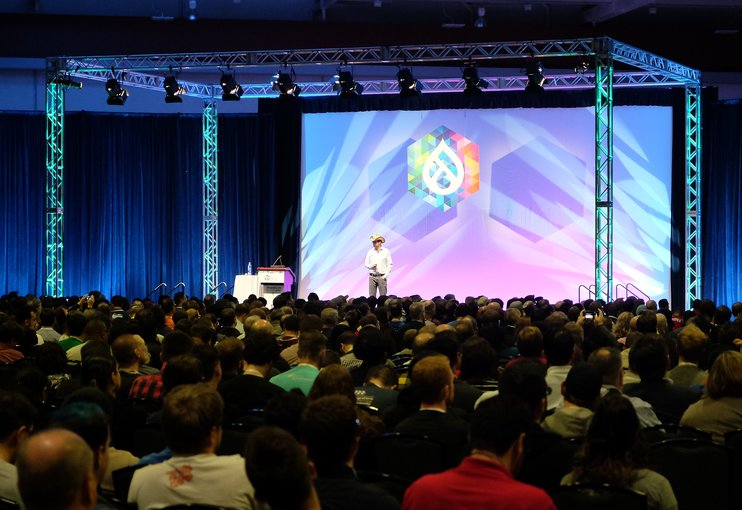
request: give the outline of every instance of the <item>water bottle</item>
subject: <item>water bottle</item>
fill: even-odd
[[[252,266],[251,262],[248,262],[247,273],[248,275],[252,275]]]

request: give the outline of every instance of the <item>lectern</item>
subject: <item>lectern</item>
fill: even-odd
[[[271,306],[274,298],[284,292],[291,292],[293,284],[295,280],[295,276],[292,270],[287,267],[260,267],[257,269],[258,291],[258,296],[266,299],[269,307]]]

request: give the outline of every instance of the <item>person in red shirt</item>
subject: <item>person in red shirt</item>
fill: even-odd
[[[472,451],[458,466],[441,473],[424,476],[412,484],[404,494],[402,510],[455,510],[459,509],[502,510],[556,510],[554,503],[544,490],[516,481],[514,477],[523,459],[525,435],[532,423],[532,413],[526,404],[517,398],[508,396],[498,396],[481,403],[474,415],[470,432]]]

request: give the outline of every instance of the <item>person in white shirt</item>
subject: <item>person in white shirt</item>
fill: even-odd
[[[157,509],[177,504],[202,503],[234,509],[254,509],[255,505],[253,488],[245,473],[243,459],[240,455],[219,456],[215,454],[222,436],[223,400],[215,390],[205,383],[178,386],[168,393],[164,400],[162,424],[168,446],[174,455],[163,463],[151,465],[135,471],[128,495],[128,502],[137,505],[140,510]]]
[[[364,266],[369,270],[369,296],[376,296],[377,288],[381,297],[387,295],[387,282],[392,266],[392,259],[390,251],[382,246],[386,239],[379,233],[369,236],[373,246],[367,253]]]

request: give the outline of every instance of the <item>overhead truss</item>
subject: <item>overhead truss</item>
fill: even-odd
[[[50,66],[67,76],[102,81],[115,75],[124,86],[163,91],[165,75],[175,72],[187,77],[187,71],[234,71],[244,68],[308,67],[375,64],[398,65],[447,63],[461,66],[466,63],[500,63],[502,67],[523,64],[526,60],[569,57],[594,62],[594,70],[581,74],[558,73],[548,76],[550,89],[595,89],[595,117],[595,281],[596,297],[611,300],[613,284],[612,234],[613,230],[613,89],[623,87],[685,87],[686,97],[686,296],[689,301],[700,296],[700,79],[700,71],[607,37],[574,39],[463,44],[388,46],[350,48],[270,50],[217,53],[188,53],[164,55],[94,56],[49,59]],[[218,231],[216,99],[222,92],[218,84],[182,79],[177,78],[187,95],[204,99],[203,201],[204,294],[215,292],[218,280],[217,229]],[[52,183],[58,174],[59,187],[47,185],[47,292],[61,292],[61,178],[62,164],[61,147],[62,87],[48,85],[47,90],[47,173]],[[482,76],[494,91],[524,90],[528,78],[520,76]],[[459,92],[465,87],[462,78],[419,79],[428,92]],[[365,94],[397,94],[397,80],[359,80],[364,86]],[[302,82],[302,96],[336,95],[331,82]],[[245,83],[243,97],[271,97],[276,95],[270,84]],[[56,218],[60,234],[53,239],[48,237]],[[627,69],[615,70],[615,63],[622,64]],[[60,250],[50,252],[50,246]]]

